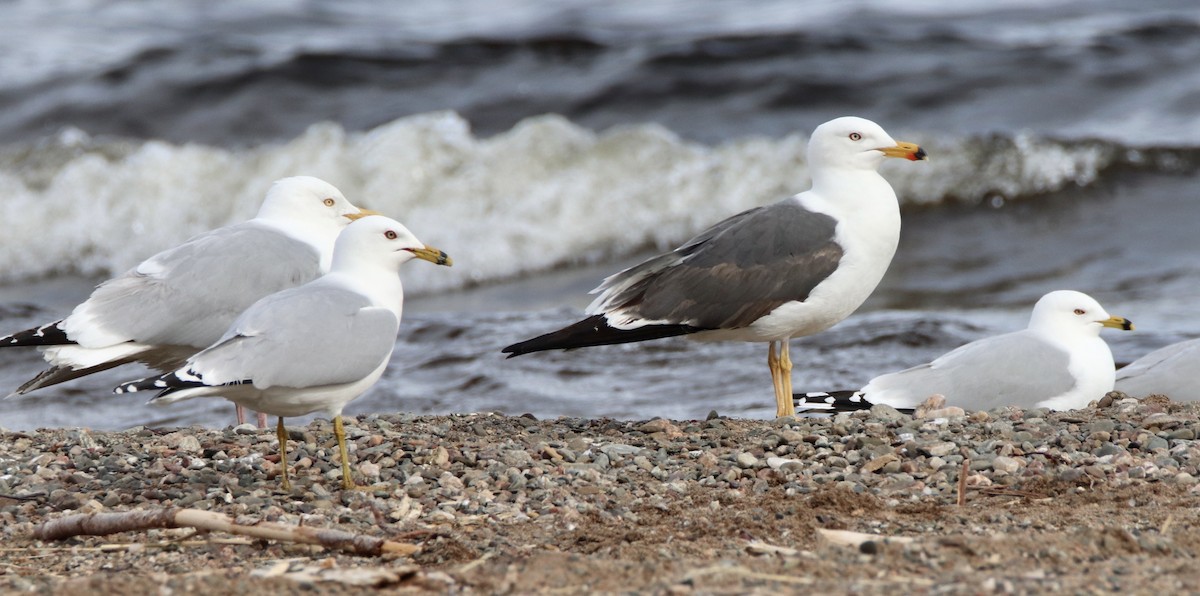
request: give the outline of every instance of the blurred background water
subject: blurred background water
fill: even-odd
[[[861,311],[827,333],[793,341],[796,389],[854,388],[878,374],[922,362],[967,341],[1024,326],[1035,299],[1054,288],[1083,290],[1139,326],[1135,333],[1105,332],[1118,360],[1128,361],[1164,344],[1200,335],[1200,243],[1195,232],[1200,215],[1200,7],[1190,0],[1108,1],[884,2],[880,0],[667,2],[536,1],[163,3],[129,0],[13,1],[0,6],[0,158],[0,331],[9,332],[64,316],[95,284],[194,234],[252,216],[271,180],[296,173],[325,177],[357,203],[388,213],[455,258],[454,269],[409,265],[402,273],[409,298],[393,362],[382,383],[347,408],[347,413],[400,410],[439,413],[496,410],[514,414],[695,418],[715,409],[724,414],[767,418],[775,412],[761,344],[701,344],[681,339],[503,359],[498,348],[576,320],[603,276],[674,245],[727,215],[807,189],[806,136],[823,121],[848,113],[874,119],[896,138],[920,143],[933,156],[929,163],[886,163],[882,171],[901,197],[905,226],[897,256],[879,290]],[[46,426],[223,425],[233,422],[231,404],[197,400],[159,409],[108,390],[145,370],[127,367],[0,403],[0,427],[19,429]],[[41,370],[37,352],[0,349],[0,386],[6,392]]]

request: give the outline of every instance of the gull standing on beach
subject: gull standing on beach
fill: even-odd
[[[793,415],[789,339],[821,332],[852,314],[874,290],[892,260],[899,239],[900,217],[897,196],[877,170],[887,156],[922,161],[927,155],[918,145],[894,141],[879,125],[860,117],[839,117],[815,128],[806,151],[813,188],[768,206],[753,208],[720,222],[673,250],[606,278],[592,293],[600,293],[586,311],[589,317],[563,329],[503,348],[511,357],[537,351],[634,342],[684,335],[701,340],[769,342],[768,362],[774,385],[778,416]]]
[[[1130,330],[1134,327],[1129,320],[1111,315],[1095,300],[1084,293],[1073,291],[1054,291],[1043,296],[1035,305],[1027,329],[968,343],[926,364],[876,377],[859,391],[817,392],[796,395],[796,406],[801,409],[847,411],[867,409],[876,403],[910,411],[935,394],[944,397],[946,406],[955,406],[967,410],[985,410],[1008,406],[1062,410],[1082,408],[1114,389],[1115,367],[1111,351],[1099,334],[1103,327]]]
[[[400,265],[415,258],[450,267],[451,259],[443,252],[419,242],[402,224],[382,216],[369,216],[351,223],[336,241],[331,272],[310,283],[262,298],[244,312],[215,344],[189,358],[185,365],[172,373],[121,384],[114,392],[159,391],[150,403],[162,404],[198,397],[222,397],[249,408],[277,416],[283,488],[290,491],[287,469],[287,435],[282,418],[320,412],[332,418],[341,458],[343,489],[353,489],[341,413],[345,405],[375,384],[385,370],[394,347],[402,313],[403,291],[398,273]]]
[[[278,180],[271,185],[256,218],[203,233],[174,248],[156,254],[119,277],[104,282],[66,318],[0,338],[0,347],[27,346],[40,347],[51,367],[19,387],[10,397],[138,361],[163,372],[180,367],[187,358],[216,341],[242,311],[264,296],[311,281],[329,269],[334,243],[340,231],[352,220],[375,213],[353,206],[336,187],[315,177],[297,176]],[[238,406],[238,424],[244,422],[244,413]],[[265,417],[259,416],[260,426],[265,426]]]
[[[1155,394],[1164,395],[1176,401],[1200,401],[1200,338],[1169,345],[1149,353],[1117,371],[1115,389],[1135,397],[1142,397]]]

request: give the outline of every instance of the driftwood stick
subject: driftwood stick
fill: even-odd
[[[34,528],[33,538],[45,541],[60,540],[79,535],[104,535],[121,532],[161,528],[194,528],[211,531],[217,531],[263,539],[316,545],[360,555],[375,556],[385,553],[408,555],[421,550],[418,546],[337,530],[291,526],[265,522],[252,526],[235,524],[227,515],[192,509],[167,508],[156,510],[143,510],[115,513],[79,514],[45,522]]]
[[[967,477],[969,473],[969,469],[970,459],[964,458],[960,472],[957,485],[957,506],[962,507],[966,505],[966,491]]]
[[[98,536],[127,531],[177,527],[173,519],[178,509],[174,508],[73,515],[44,522],[34,528],[33,537],[39,540],[48,541],[62,540],[73,536],[86,535]]]

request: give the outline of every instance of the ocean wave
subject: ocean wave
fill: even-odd
[[[466,287],[559,267],[599,262],[653,248],[666,249],[729,214],[793,194],[810,186],[804,156],[807,136],[751,137],[710,145],[683,140],[671,131],[654,124],[623,126],[596,133],[552,114],[528,119],[502,134],[480,139],[455,112],[436,112],[400,119],[361,133],[349,133],[334,124],[316,124],[288,143],[233,149],[190,144],[94,138],[74,129],[37,144],[0,148],[0,181],[8,195],[0,206],[0,284],[59,273],[101,276],[123,271],[153,253],[206,230],[253,216],[271,180],[300,173],[329,179],[354,201],[403,220],[420,238],[454,255],[453,270],[408,266],[403,274],[409,291],[426,292]],[[1089,186],[1128,169],[1170,172],[1194,170],[1200,161],[1200,149],[1132,148],[1103,141],[1060,141],[1028,134],[946,138],[918,131],[895,136],[923,144],[933,158],[929,163],[887,163],[883,169],[906,207],[1029,200],[1072,186]]]

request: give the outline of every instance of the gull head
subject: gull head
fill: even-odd
[[[333,264],[334,269],[353,267],[366,262],[382,263],[388,266],[397,267],[401,264],[415,258],[425,260],[438,265],[451,266],[453,261],[445,252],[422,243],[404,226],[395,220],[379,215],[370,215],[355,220],[339,235],[334,247]]]
[[[358,208],[347,199],[340,190],[324,180],[309,176],[296,176],[281,179],[274,182],[268,192],[257,217],[283,221],[302,221],[312,223],[327,223],[339,229],[356,219],[377,213]]]
[[[863,118],[847,116],[834,119],[820,125],[814,130],[808,146],[808,161],[811,167],[831,167],[876,170],[886,157],[896,157],[915,161],[927,159],[926,152],[916,144],[896,141],[876,123]]]
[[[1122,317],[1112,316],[1093,298],[1083,293],[1075,291],[1060,290],[1047,293],[1035,304],[1029,325],[1030,329],[1059,336],[1068,334],[1098,336],[1102,328],[1106,327],[1127,330],[1133,330],[1132,322]]]

